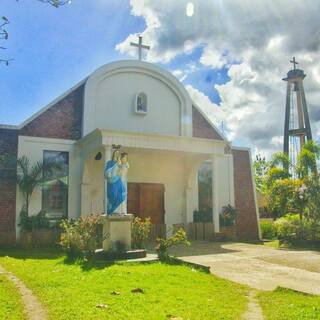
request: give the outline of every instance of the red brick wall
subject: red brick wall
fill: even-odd
[[[15,225],[16,195],[16,184],[15,182],[16,172],[17,146],[18,142],[17,138],[18,136],[18,131],[11,129],[0,129],[0,245],[15,244]]]
[[[19,135],[42,137],[77,140],[81,138],[82,132],[83,97],[84,85],[82,85],[67,95],[67,96],[44,112],[20,130]]]
[[[234,165],[234,176],[235,198],[235,207],[237,211],[237,217],[236,228],[237,238],[241,240],[259,240],[258,223],[255,203],[254,190],[254,186],[253,186],[251,169],[250,156],[249,152],[244,150],[232,150]]]
[[[211,125],[195,107],[193,105],[192,109],[193,125],[193,137],[203,138],[221,140],[223,139],[220,136],[216,131]]]

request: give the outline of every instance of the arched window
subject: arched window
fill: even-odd
[[[147,114],[148,111],[147,96],[145,93],[141,92],[137,94],[135,102],[135,112],[141,114]]]

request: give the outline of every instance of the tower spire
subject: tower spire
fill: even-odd
[[[284,136],[283,152],[290,156],[292,162],[295,163],[297,154],[302,148],[306,141],[312,140],[312,136],[310,123],[306,100],[304,88],[303,84],[303,80],[306,76],[303,70],[296,68],[297,63],[294,56],[290,61],[293,65],[293,69],[288,72],[286,78],[282,79],[287,82],[286,106],[285,113]]]

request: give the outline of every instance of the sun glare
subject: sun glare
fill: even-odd
[[[186,14],[188,17],[192,17],[194,14],[194,4],[191,2],[189,2],[186,7]]]

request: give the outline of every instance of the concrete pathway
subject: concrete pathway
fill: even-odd
[[[47,313],[45,309],[41,304],[36,296],[34,296],[31,290],[19,279],[10,272],[8,272],[0,266],[0,273],[5,275],[16,287],[21,295],[22,301],[24,305],[26,314],[28,319],[31,320],[46,320],[47,318]]]
[[[260,245],[255,245],[239,243],[193,242],[190,247],[178,247],[170,252],[185,261],[199,264],[210,267],[210,272],[220,277],[236,282],[247,285],[255,289],[262,290],[273,290],[279,286],[307,293],[320,295],[320,252],[308,251],[276,249]]]

